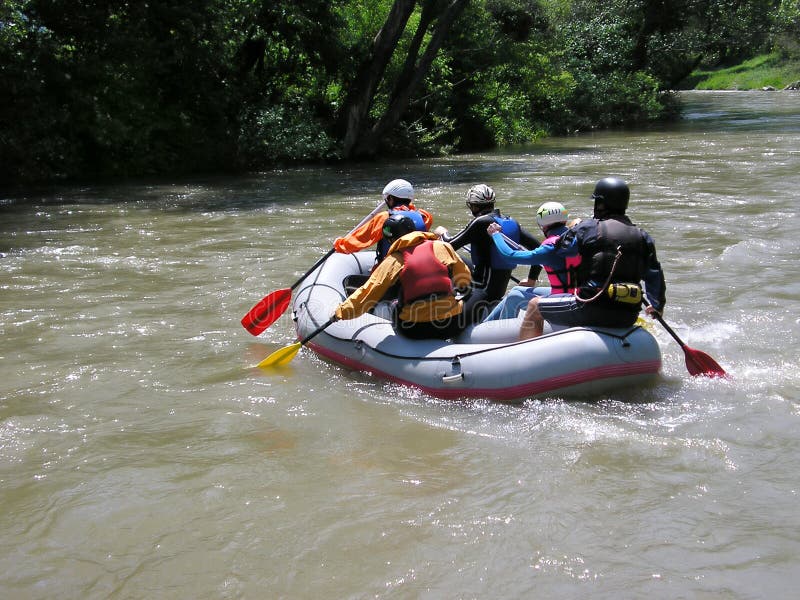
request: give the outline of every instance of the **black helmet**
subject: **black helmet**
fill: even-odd
[[[416,227],[412,219],[401,213],[396,213],[389,216],[384,223],[382,231],[384,238],[391,243],[406,234],[415,231]]]
[[[621,179],[613,177],[607,177],[597,182],[591,197],[594,201],[595,205],[595,212],[603,214],[624,214],[628,206],[630,194],[629,188],[626,182]]]

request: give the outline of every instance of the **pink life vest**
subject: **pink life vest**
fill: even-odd
[[[574,293],[577,285],[577,269],[581,262],[581,256],[579,254],[573,257],[567,257],[564,261],[564,268],[560,269],[544,266],[551,288],[551,294]],[[542,245],[549,244],[555,246],[560,236],[554,235],[546,238],[542,241]]]

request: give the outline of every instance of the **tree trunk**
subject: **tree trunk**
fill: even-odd
[[[467,5],[470,0],[451,0],[443,9],[438,19],[432,36],[419,63],[416,62],[418,51],[428,27],[435,17],[434,6],[437,0],[431,0],[426,6],[402,73],[395,84],[390,103],[386,111],[376,123],[358,141],[353,150],[354,156],[373,156],[379,148],[382,139],[397,125],[408,106],[414,93],[429,71],[435,57],[445,40],[454,21]]]
[[[352,151],[363,131],[375,93],[394,52],[416,3],[415,0],[395,0],[383,26],[374,39],[369,57],[361,67],[348,95],[343,110],[344,120],[343,153],[346,158],[352,156]]]
[[[384,114],[371,126],[368,118],[375,94],[416,3],[396,0],[383,27],[375,39],[370,57],[363,65],[345,104],[344,111],[346,126],[343,142],[343,153],[346,158],[374,156],[379,148],[382,138],[397,125],[408,106],[414,93],[426,76],[436,55],[443,44],[454,21],[468,4],[469,0],[427,0],[422,3],[422,14],[401,73],[394,84],[389,106]],[[434,28],[431,38],[422,56],[418,61],[420,49],[427,33],[432,24]]]

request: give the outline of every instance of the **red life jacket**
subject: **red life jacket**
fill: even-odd
[[[399,277],[402,288],[402,304],[408,304],[416,300],[439,294],[452,294],[452,284],[447,266],[437,259],[434,253],[434,241],[427,240],[418,245],[402,250],[404,266]]]
[[[551,294],[574,293],[577,286],[577,269],[581,262],[581,257],[579,254],[573,257],[569,257],[565,258],[564,269],[555,269],[544,265],[544,269],[548,277],[551,288]],[[548,244],[552,245],[556,244],[560,236],[554,235],[546,238],[542,241],[542,245]]]

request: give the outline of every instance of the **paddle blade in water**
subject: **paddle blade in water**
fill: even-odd
[[[242,318],[241,322],[244,328],[250,333],[255,336],[259,335],[278,319],[286,310],[289,304],[291,297],[291,288],[285,288],[276,291],[266,296],[257,304]]]
[[[727,377],[728,375],[720,365],[711,357],[707,354],[701,351],[684,346],[686,367],[690,374],[694,376],[703,375],[711,377]]]
[[[296,355],[302,346],[302,342],[298,342],[282,348],[272,353],[257,365],[260,368],[279,367],[287,365]]]
[[[716,361],[704,352],[691,348],[684,343],[681,339],[663,319],[660,314],[655,313],[655,317],[659,322],[680,346],[684,352],[685,356],[685,363],[688,371],[692,376],[703,375],[711,377],[729,377],[722,367]],[[649,306],[649,304],[645,298],[644,303]]]

